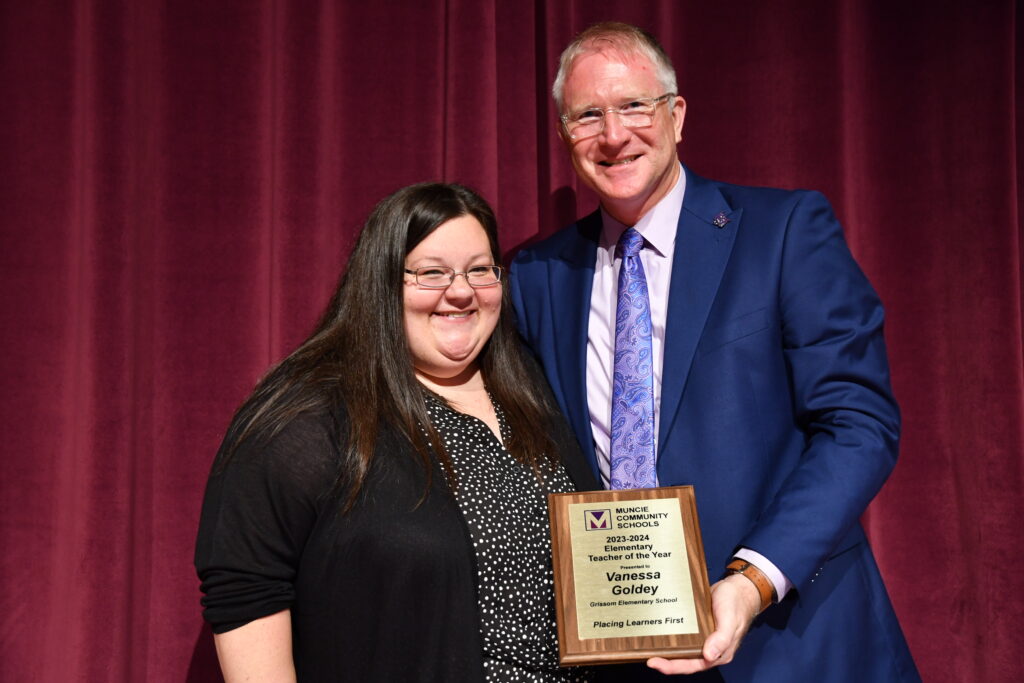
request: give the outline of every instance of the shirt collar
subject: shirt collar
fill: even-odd
[[[680,172],[676,182],[668,194],[664,197],[633,226],[644,238],[647,245],[661,256],[672,253],[686,185],[686,170],[680,165]],[[601,247],[613,248],[627,227],[614,218],[601,207],[602,226]]]

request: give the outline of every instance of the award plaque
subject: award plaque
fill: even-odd
[[[705,638],[714,630],[708,579],[692,486],[553,494],[549,496],[560,664],[564,666],[603,664],[642,661],[650,657],[699,658]]]

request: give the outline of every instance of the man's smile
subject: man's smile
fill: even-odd
[[[598,162],[598,165],[608,167],[627,165],[631,163],[643,155],[638,154],[618,160],[606,160]]]

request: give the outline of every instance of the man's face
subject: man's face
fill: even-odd
[[[599,195],[604,209],[625,225],[632,225],[670,191],[679,174],[676,144],[680,142],[686,103],[681,96],[657,106],[652,126],[644,128],[626,128],[616,114],[606,112],[604,130],[595,136],[577,140],[569,139],[563,127],[561,132],[578,176]],[[565,82],[563,93],[563,113],[573,113],[589,107],[617,107],[638,98],[657,97],[664,94],[653,64],[645,56],[623,54],[618,51],[587,52],[575,61]]]

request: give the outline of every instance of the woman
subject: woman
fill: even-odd
[[[577,446],[518,341],[500,267],[494,215],[483,199],[459,185],[423,184],[404,188],[382,201],[369,217],[334,296],[313,335],[266,376],[237,413],[219,453],[207,487],[196,550],[196,565],[226,680],[404,681],[583,680],[584,672],[557,668],[545,495],[574,488],[558,457]],[[575,456],[572,475],[580,486],[594,487],[592,476]]]

